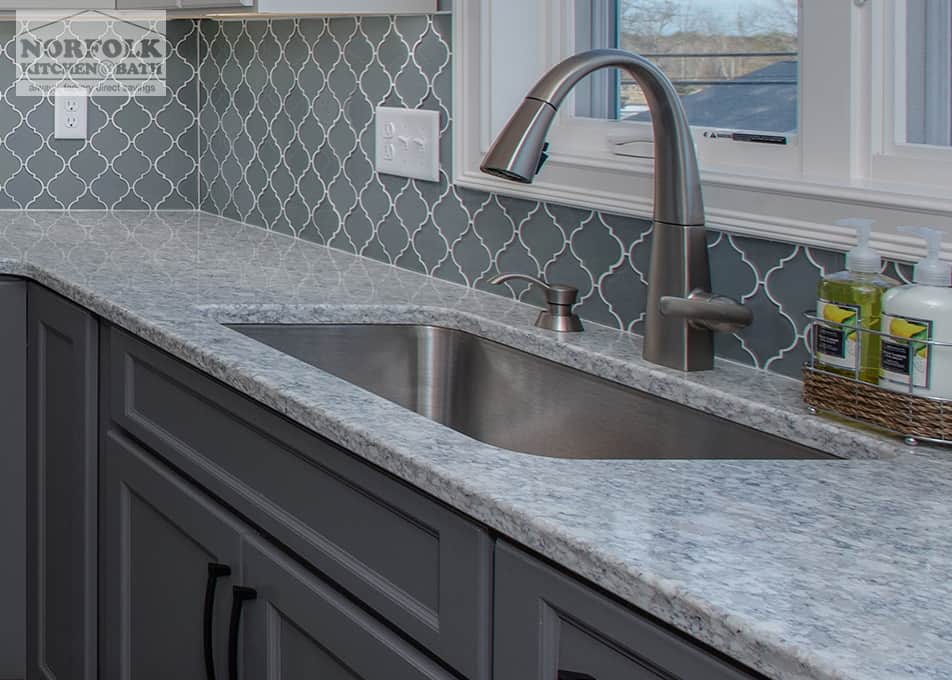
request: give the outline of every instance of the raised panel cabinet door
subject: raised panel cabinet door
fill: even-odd
[[[96,563],[97,532],[98,326],[96,318],[80,307],[38,285],[28,285],[27,496],[27,674],[30,679],[57,680],[95,680],[97,676],[96,624],[97,620]]]
[[[455,677],[363,609],[272,545],[256,538],[250,538],[243,544],[242,583],[233,594],[230,624],[229,680],[451,680]]]
[[[488,680],[491,674],[490,645],[492,542],[488,532],[470,520],[322,438],[121,330],[109,329],[108,342],[108,418],[279,543],[470,680]]]
[[[102,677],[115,680],[224,680],[228,606],[232,585],[238,576],[241,527],[227,512],[121,434],[112,431],[105,435],[101,466],[101,611],[100,634]]]
[[[640,613],[618,603],[571,576],[546,564],[514,546],[498,541],[495,552],[494,677],[500,680],[527,678],[542,680],[754,680],[762,676],[747,672]]]
[[[0,439],[4,443],[0,447],[0,544],[3,548],[0,566],[0,680],[22,680],[25,676],[26,648],[25,644],[26,520],[26,348],[27,344],[26,317],[26,283],[21,280],[0,278],[0,377]]]

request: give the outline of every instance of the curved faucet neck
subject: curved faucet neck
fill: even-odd
[[[646,98],[652,119],[654,141],[655,193],[654,221],[681,226],[704,226],[704,207],[696,151],[688,122],[677,92],[671,82],[657,66],[641,56],[620,50],[597,49],[569,57],[546,73],[530,92],[528,98],[545,102],[556,110],[568,94],[581,79],[594,72],[609,67],[619,68],[627,72],[639,83]]]

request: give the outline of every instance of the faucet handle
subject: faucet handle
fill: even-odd
[[[697,288],[685,298],[674,296],[662,296],[659,303],[660,311],[663,316],[682,318],[695,327],[716,332],[733,333],[752,324],[754,314],[750,308],[735,300],[726,296],[712,294]]]
[[[551,284],[539,278],[523,274],[502,274],[491,279],[490,283],[494,285],[500,285],[512,280],[521,280],[537,286],[542,289],[545,294],[549,310],[541,312],[536,322],[536,326],[549,330],[553,330],[561,332],[578,332],[583,330],[583,325],[579,317],[571,310],[577,301],[579,291],[576,287],[563,284]]]

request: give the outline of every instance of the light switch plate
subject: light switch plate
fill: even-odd
[[[72,140],[86,140],[88,133],[88,94],[86,90],[81,88],[57,88],[54,97],[55,117],[54,125],[55,129],[54,133],[55,139]]]
[[[388,107],[376,107],[376,152],[375,164],[377,172],[435,182],[439,181],[439,112]]]

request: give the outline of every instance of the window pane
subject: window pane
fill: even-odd
[[[896,140],[916,144],[927,144],[945,146],[952,144],[952,45],[952,10],[950,0],[920,0],[907,3],[907,26],[906,49],[907,76],[905,85],[906,95],[906,139]]]
[[[798,0],[578,0],[578,17],[590,10],[590,21],[578,21],[577,46],[615,46],[647,56],[660,65],[675,83],[693,125],[721,129],[786,133],[796,131],[798,122]],[[600,87],[597,83],[579,98],[578,114],[650,121],[642,92],[624,73],[619,80]],[[613,20],[615,29],[607,41],[604,26]]]

